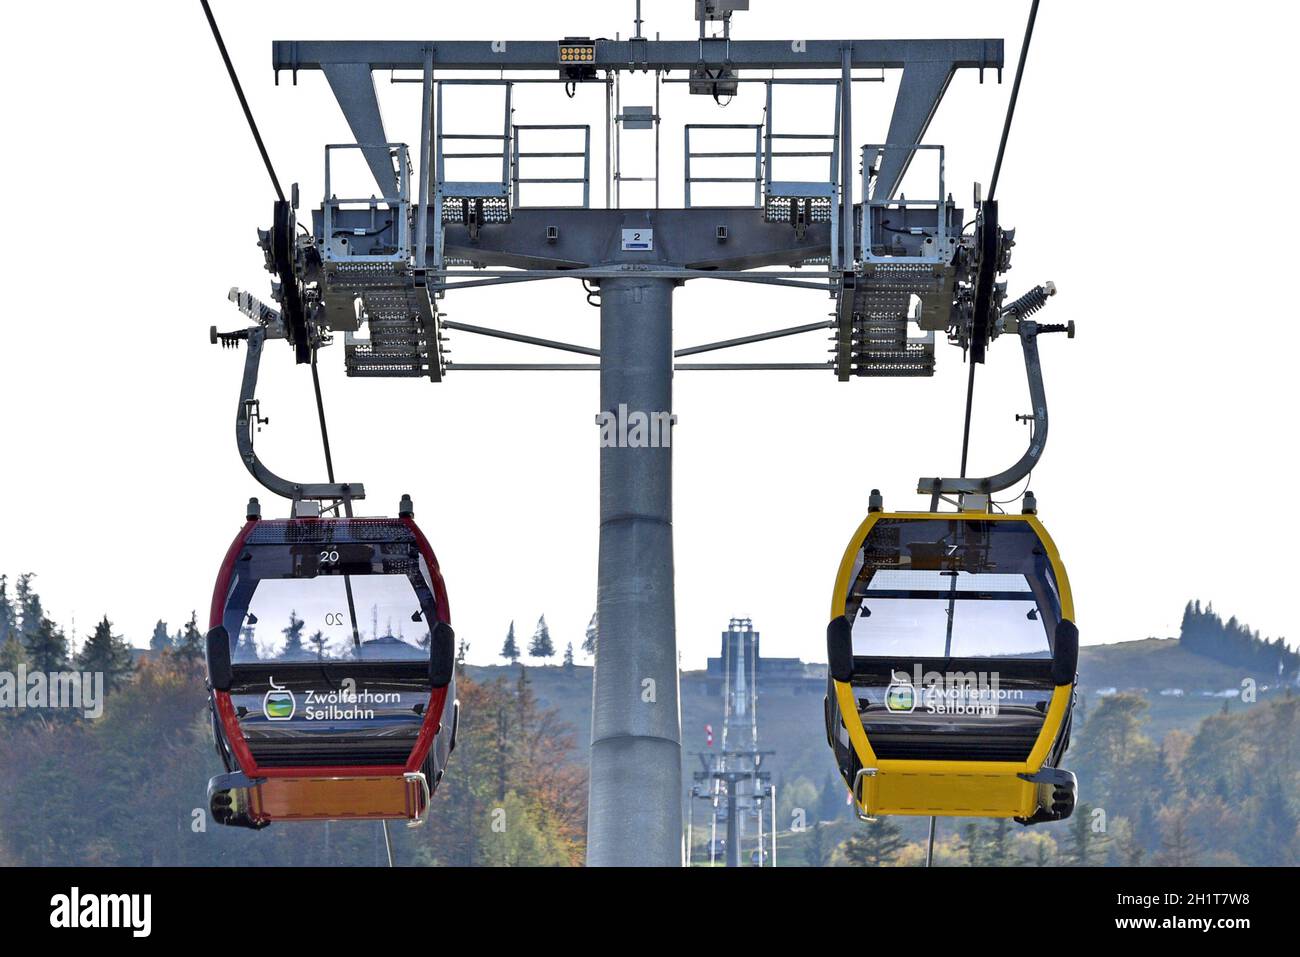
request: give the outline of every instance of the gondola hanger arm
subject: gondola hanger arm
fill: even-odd
[[[267,337],[284,337],[283,326],[277,315],[265,316],[265,324],[231,333],[219,333],[213,328],[210,339],[214,343],[219,342],[226,346],[236,345],[242,339],[248,345],[236,419],[236,440],[241,459],[252,476],[264,487],[275,494],[294,501],[307,500],[319,501],[328,500],[347,502],[366,498],[363,483],[296,483],[270,470],[259,458],[254,448],[254,434],[259,425],[267,421],[260,417],[256,389],[262,354]],[[250,314],[243,303],[239,303],[241,310]]]
[[[1029,418],[1033,424],[1027,449],[1012,466],[991,476],[980,478],[954,477],[923,477],[918,479],[917,493],[930,496],[953,495],[985,495],[1011,488],[1028,476],[1039,462],[1048,436],[1048,410],[1037,340],[1040,334],[1065,333],[1072,339],[1074,335],[1074,323],[1056,324],[1042,324],[1023,317],[1043,307],[1047,298],[1055,293],[1055,287],[1049,283],[1033,290],[1004,309],[1001,321],[1006,331],[1018,334],[1021,341],[1032,408]]]

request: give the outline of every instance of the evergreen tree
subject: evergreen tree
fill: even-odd
[[[19,620],[18,629],[23,646],[30,649],[30,643],[35,640],[44,617],[43,607],[39,596],[30,585],[35,574],[25,573],[19,576],[16,585],[16,595]]]
[[[149,645],[150,649],[156,652],[160,652],[171,647],[172,643],[166,622],[160,619],[155,624]]]
[[[1137,815],[1132,821],[1132,828],[1135,843],[1139,844],[1147,851],[1156,846],[1159,836],[1158,814],[1159,808],[1154,800],[1142,802]]]
[[[830,842],[829,835],[830,828],[821,823],[815,823],[806,833],[804,848],[804,857],[807,865],[813,867],[824,867],[830,862],[834,849]]]
[[[515,628],[513,619],[510,624],[508,632],[500,654],[512,664],[516,663],[519,659],[520,653],[515,634]]]
[[[585,637],[581,647],[583,652],[592,657],[595,657],[598,638],[598,621],[597,612],[593,612],[585,633]]]
[[[50,672],[65,670],[69,663],[69,644],[65,635],[44,613],[43,605],[39,595],[32,586],[33,573],[25,573],[19,576],[16,585],[16,596],[19,616],[18,635],[28,667],[35,671]]]
[[[15,626],[16,615],[8,595],[8,587],[7,576],[0,574],[0,647],[6,643]]]
[[[77,663],[81,671],[104,674],[104,688],[106,693],[111,693],[123,685],[134,670],[132,655],[128,642],[121,636],[113,634],[113,626],[106,614],[89,637],[77,656]]]
[[[1115,861],[1119,866],[1134,867],[1142,866],[1146,853],[1146,849],[1139,838],[1137,830],[1132,823],[1124,819],[1120,819],[1115,822],[1112,845]]]
[[[1066,861],[1072,866],[1084,867],[1096,865],[1106,852],[1106,839],[1104,835],[1095,833],[1092,828],[1094,807],[1088,804],[1079,804],[1073,813],[1068,828],[1069,840],[1065,852]]]
[[[1037,846],[1035,855],[1034,866],[1039,867],[1046,867],[1050,865],[1050,855],[1049,848],[1046,842],[1039,842]]]
[[[252,621],[240,628],[238,641],[235,648],[235,660],[244,661],[255,661],[261,657],[256,643],[255,632],[255,625]]]
[[[1300,822],[1292,807],[1280,773],[1275,770],[1267,775],[1258,804],[1261,810],[1254,833],[1254,845],[1250,850],[1250,863],[1259,866],[1294,866],[1300,856]]]
[[[20,665],[27,665],[27,657],[17,632],[13,630],[4,642],[0,644],[0,672],[16,674]]]
[[[987,865],[985,841],[982,831],[976,822],[971,821],[961,829],[960,848],[966,852],[968,865],[974,867]]]
[[[16,613],[7,593],[7,579],[0,575],[0,673],[16,674],[20,667],[27,665],[27,657],[18,631]],[[18,713],[7,709],[0,709],[0,721]]]
[[[777,778],[776,787],[778,802],[775,811],[775,820],[781,828],[802,824],[804,832],[818,819],[817,810],[821,795],[816,785],[807,777],[801,775],[788,782],[783,771]]]
[[[573,674],[575,667],[573,643],[569,642],[566,647],[563,657],[563,668],[566,674]]]
[[[287,660],[303,660],[310,657],[303,645],[303,638],[302,633],[305,626],[304,620],[298,617],[295,610],[291,610],[288,626],[281,630],[286,642],[277,657]]]
[[[323,661],[329,657],[328,652],[328,640],[321,630],[318,630],[307,639],[307,644],[311,647],[317,660]]]
[[[820,792],[817,815],[818,819],[822,821],[835,821],[843,817],[847,806],[847,789],[842,778],[833,772],[827,772],[826,778]]]
[[[515,688],[514,701],[514,732],[518,739],[522,740],[530,737],[535,725],[538,709],[537,700],[532,688],[526,667],[521,666]]]
[[[1031,846],[1031,851],[1026,858],[1026,862],[1029,866],[1040,867],[1047,867],[1052,865],[1056,847],[1056,843],[1050,835],[1040,830],[1036,830],[1020,840],[1029,842]]]
[[[206,644],[205,635],[198,628],[196,611],[192,611],[191,616],[178,636],[175,643],[177,654],[184,660],[188,662],[196,662],[202,660],[205,656]]]
[[[993,866],[1006,866],[1011,864],[1009,822],[1008,818],[997,818],[990,829],[987,848],[988,852],[988,858],[987,863]]]
[[[554,646],[543,614],[539,619],[533,636],[530,642],[528,652],[531,657],[538,658],[549,658],[554,656],[555,652]]]
[[[1166,808],[1161,814],[1163,835],[1160,852],[1155,856],[1155,862],[1158,866],[1185,867],[1194,865],[1196,861],[1195,847],[1187,828],[1186,815],[1181,809]]]
[[[32,670],[49,673],[68,670],[69,662],[69,643],[63,631],[48,618],[42,617],[35,631],[24,643],[26,654],[29,660],[29,666]]]
[[[853,833],[841,847],[845,861],[852,866],[866,866],[877,867],[891,863],[896,855],[905,845],[900,829],[885,817],[872,822],[867,822]]]

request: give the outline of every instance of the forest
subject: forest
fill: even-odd
[[[1106,697],[1088,716],[1067,763],[1079,777],[1081,802],[1070,820],[1027,829],[1005,820],[946,819],[936,842],[934,864],[941,866],[1292,866],[1300,861],[1300,815],[1295,796],[1300,780],[1297,743],[1300,738],[1300,697],[1287,693],[1238,713],[1210,715],[1192,732],[1175,729],[1156,742],[1144,731],[1146,703],[1138,694],[1122,693]],[[883,818],[871,823],[826,823],[800,841],[789,841],[789,854],[810,865],[917,865],[924,861],[924,828],[909,819]]]
[[[1213,609],[1212,604],[1202,608],[1200,600],[1188,602],[1180,626],[1180,640],[1183,647],[1214,660],[1262,673],[1293,674],[1300,668],[1300,653],[1289,650],[1283,638],[1263,639],[1258,630],[1252,630],[1234,616],[1225,621]]]
[[[364,822],[274,826],[262,832],[223,828],[210,822],[203,804],[206,781],[220,770],[208,722],[201,635],[194,615],[174,632],[159,621],[144,653],[134,650],[105,615],[86,635],[70,636],[45,613],[33,576],[0,577],[0,672],[78,670],[104,673],[103,715],[92,720],[76,709],[0,708],[0,865],[378,865],[386,861],[380,825]],[[1078,715],[1069,766],[1079,775],[1082,803],[1070,821],[1027,830],[1009,822],[944,820],[934,862],[942,866],[1277,865],[1300,862],[1300,699],[1288,688],[1203,718],[1196,727],[1149,734],[1148,699],[1131,690],[1100,697]],[[424,828],[391,827],[396,862],[405,865],[578,865],[583,861],[586,814],[585,758],[575,729],[538,701],[527,666],[513,679],[472,680],[465,672],[462,644],[458,688],[463,717],[457,749]],[[841,782],[828,775],[823,782],[782,782],[782,821],[798,805],[806,823],[781,832],[782,865],[915,865],[923,861],[923,825],[901,818],[860,825],[846,813]],[[1293,669],[1295,654],[1196,603],[1188,606],[1181,639],[1215,660]]]
[[[107,700],[102,718],[89,721],[77,710],[0,709],[0,865],[379,865],[386,862],[381,825],[371,822],[300,824],[255,832],[212,824],[204,808],[206,780],[223,770],[213,747],[207,709],[201,634],[194,616],[172,634],[159,621],[147,655],[136,655],[106,616],[75,650],[69,637],[45,615],[31,575],[22,575],[11,592],[8,580],[0,576],[0,672],[76,669],[105,672]],[[548,710],[538,707],[525,670],[517,682],[474,683],[461,673],[457,692],[468,720],[462,722],[453,767],[434,797],[435,811],[421,829],[390,825],[396,863],[407,865],[577,865],[583,860],[586,813],[586,774],[574,757],[575,735]]]

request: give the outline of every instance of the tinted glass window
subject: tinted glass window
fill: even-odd
[[[276,658],[286,660],[343,659],[386,660],[427,655],[429,629],[417,595],[407,575],[365,575],[361,576],[323,576],[312,579],[270,579],[257,582],[241,628],[241,640],[236,647],[236,661]],[[352,602],[348,602],[347,585],[351,584]]]
[[[1051,657],[1050,640],[1060,613],[1056,582],[1045,552],[1032,527],[1022,522],[960,519],[884,520],[874,525],[863,546],[845,610],[853,625],[854,654],[860,656],[939,657]]]
[[[237,561],[222,620],[233,640],[235,662],[259,660],[402,660],[427,657],[430,627],[438,618],[429,573],[414,541],[354,541],[282,542],[249,544]]]

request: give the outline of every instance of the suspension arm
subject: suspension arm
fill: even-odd
[[[923,477],[918,480],[917,494],[986,494],[1004,490],[1017,484],[1033,470],[1039,461],[1048,436],[1048,412],[1037,341],[1038,335],[1043,332],[1073,331],[1064,326],[1042,326],[1030,320],[1021,320],[1018,324],[1018,333],[1021,340],[1032,407],[1032,430],[1028,448],[1016,463],[1001,472],[985,478],[955,478]]]
[[[247,352],[236,421],[236,439],[240,457],[250,473],[260,484],[275,494],[293,500],[338,500],[345,501],[365,499],[364,486],[360,483],[331,483],[301,484],[290,481],[273,472],[262,463],[254,450],[254,435],[258,425],[256,391],[261,356],[267,335],[265,327],[254,327],[247,330]]]

